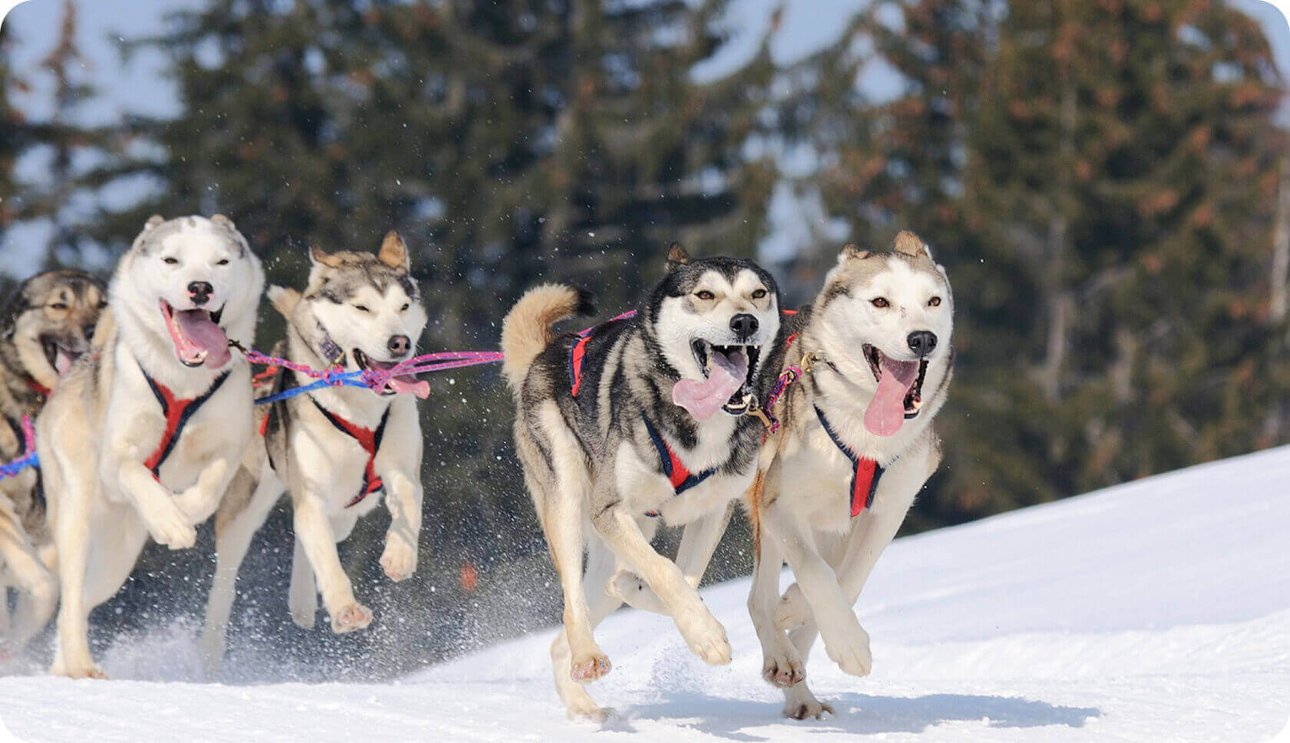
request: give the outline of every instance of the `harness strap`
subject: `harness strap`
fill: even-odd
[[[853,465],[854,471],[851,483],[851,507],[850,512],[852,517],[858,516],[864,509],[871,508],[884,469],[873,458],[858,458],[841,440],[819,407],[815,405],[815,410],[822,426],[834,444],[848,459]]]
[[[608,325],[635,316],[636,311],[632,310],[609,319],[599,324],[582,330],[576,333],[577,338],[570,350],[569,368],[571,383],[571,396],[578,397],[582,381],[582,368],[588,342],[599,330]]]
[[[717,467],[695,474],[690,472],[648,419],[641,416],[648,434],[659,455],[661,471],[669,480],[674,492],[678,495],[699,484],[717,472]]]
[[[52,394],[52,390],[41,383],[31,376],[26,376],[25,381],[27,387],[36,394],[47,398]]]
[[[196,398],[186,399],[177,399],[172,391],[154,379],[140,365],[140,370],[157,400],[166,419],[166,427],[156,448],[144,463],[155,478],[159,479],[159,470],[172,452],[190,418],[216,393],[230,375],[228,369],[217,376],[206,392]]]
[[[387,405],[378,425],[374,430],[359,426],[334,414],[312,397],[310,399],[319,411],[334,427],[354,439],[368,455],[359,492],[352,500],[345,504],[345,508],[353,507],[375,492],[380,491],[383,487],[383,480],[376,473],[374,463],[382,442],[384,432],[390,410]]]

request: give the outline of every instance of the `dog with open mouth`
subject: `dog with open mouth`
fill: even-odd
[[[593,638],[593,627],[624,602],[611,585],[619,572],[640,576],[657,596],[692,651],[709,664],[729,663],[731,650],[724,629],[704,605],[696,588],[728,520],[730,506],[752,483],[762,426],[753,415],[779,364],[780,301],[774,278],[751,261],[726,258],[691,259],[678,244],[669,250],[667,273],[635,315],[624,315],[579,333],[554,334],[550,326],[568,316],[591,313],[588,295],[565,285],[544,285],[528,291],[511,310],[503,324],[504,373],[516,398],[515,439],[526,482],[538,514],[564,594],[564,626],[551,647],[556,689],[570,716],[603,719],[607,714],[583,687],[610,672],[610,661]],[[657,553],[650,543],[661,520],[673,525],[687,525],[675,563]]]
[[[25,448],[24,417],[35,419],[62,376],[88,350],[108,295],[103,284],[90,274],[74,270],[54,270],[38,274],[21,283],[9,302],[0,325],[0,411],[5,425],[0,426],[0,462],[9,462],[21,456]],[[17,608],[11,625],[7,601],[0,600],[0,652],[17,652],[46,624],[57,602],[57,583],[49,567],[54,561],[53,547],[47,538],[43,498],[38,468],[29,468],[13,477],[0,480],[0,599],[4,598],[6,584],[18,589]]]
[[[945,401],[952,376],[953,297],[946,271],[934,262],[926,244],[911,232],[900,232],[890,252],[844,248],[811,307],[798,315],[784,361],[801,369],[801,379],[781,397],[781,426],[762,446],[759,483],[749,494],[755,532],[755,573],[748,606],[764,655],[763,676],[786,693],[785,715],[799,719],[820,717],[833,709],[816,698],[806,684],[805,660],[818,633],[830,658],[846,673],[865,677],[873,667],[869,639],[852,608],[881,553],[893,538],[920,489],[940,462],[940,444],[931,423]],[[780,573],[786,560],[797,580],[780,598]]]
[[[229,340],[252,343],[264,279],[260,262],[230,219],[217,215],[150,219],[117,266],[109,286],[109,306],[94,340],[96,351],[64,375],[37,422],[37,445],[48,502],[48,523],[57,552],[61,604],[58,616],[58,648],[51,672],[70,677],[102,677],[87,644],[89,610],[113,596],[126,581],[149,536],[173,550],[194,546],[197,525],[214,514],[254,434],[249,366],[243,358],[230,354]]]
[[[383,498],[392,517],[380,563],[388,579],[398,582],[411,577],[417,565],[423,493],[420,477],[423,443],[415,399],[429,394],[428,383],[409,376],[392,376],[380,391],[351,387],[330,387],[283,399],[270,405],[261,420],[262,439],[249,453],[216,517],[217,565],[206,614],[201,647],[208,675],[215,675],[221,667],[238,570],[254,535],[284,491],[290,491],[296,535],[288,605],[295,623],[307,629],[314,626],[320,593],[334,633],[365,629],[374,618],[370,609],[358,601],[337,552],[337,544],[347,538],[359,518],[372,512]],[[409,252],[399,233],[389,232],[376,253],[311,249],[311,271],[305,292],[271,286],[270,302],[287,319],[287,340],[274,352],[314,369],[387,370],[412,357],[428,318],[411,274]],[[281,368],[264,386],[265,395],[311,384],[312,378]]]

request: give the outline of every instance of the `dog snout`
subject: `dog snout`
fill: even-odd
[[[411,346],[411,342],[409,337],[405,335],[396,335],[389,338],[387,347],[391,354],[397,357],[401,357],[407,354],[410,350]]]
[[[195,305],[200,306],[206,304],[209,300],[214,291],[212,284],[202,281],[195,281],[189,283],[187,288],[190,298]]]
[[[930,331],[923,330],[911,332],[907,338],[907,342],[910,349],[920,358],[925,357],[933,351],[937,344],[937,338],[935,334]]]
[[[733,316],[730,321],[730,326],[740,340],[745,341],[751,338],[757,331],[759,327],[759,322],[753,315],[746,313],[741,313]]]

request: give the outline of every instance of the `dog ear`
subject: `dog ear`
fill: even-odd
[[[321,248],[311,243],[310,248],[310,260],[315,266],[320,265],[332,268],[339,268],[342,262],[334,256],[327,253]]]
[[[223,214],[217,213],[210,217],[211,222],[217,225],[234,231],[236,228],[232,220]]]
[[[285,317],[290,317],[295,308],[303,296],[297,290],[271,285],[267,292],[271,305]]]
[[[385,236],[378,253],[378,260],[389,267],[406,271],[410,270],[410,261],[406,245],[397,231],[391,230]]]
[[[145,231],[151,230],[165,222],[165,218],[158,214],[154,214],[147,220],[143,229]]]
[[[873,254],[872,251],[863,250],[853,243],[849,243],[844,245],[839,254],[839,263],[852,259],[864,259],[868,258]]]
[[[679,266],[689,264],[690,258],[684,247],[678,242],[673,242],[669,247],[667,258],[667,268],[669,271]]]
[[[899,232],[894,241],[894,250],[899,253],[912,257],[930,257],[927,247],[923,240],[914,233],[908,230]]]

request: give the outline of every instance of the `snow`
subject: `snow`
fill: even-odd
[[[668,619],[626,610],[613,615],[597,632],[615,670],[591,689],[599,701],[620,710],[605,726],[567,721],[551,685],[547,649],[553,630],[507,642],[386,684],[197,684],[194,631],[180,624],[116,642],[102,659],[114,682],[74,681],[37,675],[0,678],[0,724],[24,741],[199,741],[506,740],[831,741],[864,735],[883,740],[1028,741],[1260,741],[1290,734],[1290,555],[1285,542],[1290,519],[1290,448],[1282,448],[1149,479],[895,542],[881,561],[859,604],[861,619],[874,640],[875,674],[862,680],[843,675],[817,648],[809,667],[811,686],[839,712],[825,721],[794,722],[780,718],[779,694],[760,680],[760,653],[743,606],[749,583],[742,579],[707,589],[704,598],[729,631],[736,658],[730,666],[711,668],[689,655]]]

